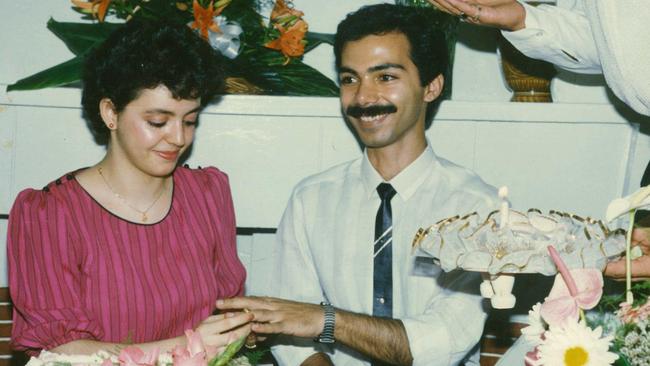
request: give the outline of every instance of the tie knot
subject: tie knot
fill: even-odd
[[[377,187],[377,191],[382,201],[390,201],[392,198],[396,193],[395,189],[393,188],[391,184],[387,183],[380,183]]]

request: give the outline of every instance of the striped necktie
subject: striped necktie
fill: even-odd
[[[377,213],[375,225],[374,259],[373,282],[373,315],[383,317],[392,317],[392,217],[392,213],[390,201],[396,192],[390,184],[386,183],[382,183],[377,186],[377,191],[381,199],[381,203]]]

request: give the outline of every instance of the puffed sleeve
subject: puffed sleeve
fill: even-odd
[[[243,295],[246,273],[243,265],[238,257],[236,243],[236,225],[234,209],[228,177],[227,175],[214,167],[204,169],[209,178],[210,183],[207,192],[211,197],[207,200],[209,205],[214,204],[214,207],[210,207],[210,212],[214,212],[216,216],[215,218],[218,228],[219,241],[215,249],[214,264],[215,271],[220,287],[219,298],[225,298],[239,295]]]
[[[70,236],[70,222],[62,205],[50,193],[28,189],[20,193],[10,213],[8,231],[7,249],[9,284],[14,307],[12,337],[12,346],[18,350],[25,350],[32,355],[37,353],[42,349],[50,349],[78,339],[102,339],[103,331],[87,312],[80,299],[81,269],[78,259],[79,252]]]

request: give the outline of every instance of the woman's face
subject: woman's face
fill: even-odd
[[[161,85],[153,89],[143,89],[137,98],[130,102],[119,114],[115,113],[110,100],[104,99],[100,104],[100,109],[103,117],[111,131],[110,152],[115,157],[124,159],[137,169],[151,176],[162,177],[170,175],[176,167],[179,158],[193,141],[200,105],[200,100],[175,100],[167,87]]]

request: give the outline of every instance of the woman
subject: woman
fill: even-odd
[[[197,329],[207,346],[221,347],[249,332],[251,315],[242,313],[211,316],[217,299],[242,294],[245,272],[236,254],[234,213],[227,176],[215,168],[195,169],[176,167],[179,159],[191,145],[200,111],[223,86],[222,62],[219,55],[185,26],[131,22],[113,34],[88,57],[84,71],[82,104],[85,116],[97,140],[107,142],[106,156],[94,166],[72,172],[39,190],[27,189],[19,194],[10,214],[8,242],[9,280],[14,309],[13,347],[34,354],[43,349],[61,353],[88,354],[105,348],[117,353],[125,344],[136,344],[146,351],[155,347],[164,352],[184,342],[184,329]]]

